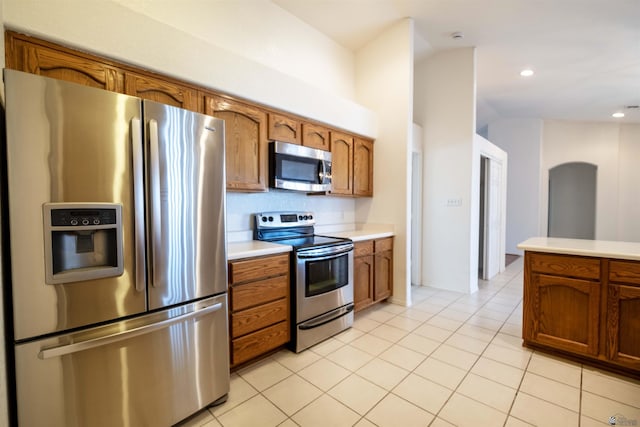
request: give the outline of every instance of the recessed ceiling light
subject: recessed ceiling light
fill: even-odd
[[[621,118],[625,116],[625,114],[621,112],[617,112],[612,114],[612,117],[617,118]]]
[[[520,72],[521,77],[522,76],[525,77],[529,77],[533,75],[534,73],[534,71],[530,69],[525,69]]]

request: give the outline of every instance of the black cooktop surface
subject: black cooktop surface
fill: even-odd
[[[270,243],[276,243],[290,245],[296,249],[300,249],[312,247],[319,247],[335,245],[337,244],[350,242],[349,239],[325,236],[315,235],[310,236],[306,236],[294,238],[290,238],[279,240],[274,240]]]

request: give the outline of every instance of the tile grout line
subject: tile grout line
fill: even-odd
[[[465,374],[461,380],[460,380],[455,388],[435,415],[434,420],[429,424],[431,425],[438,419],[440,414],[451,398],[457,391],[461,385],[471,372],[471,371],[491,343],[499,333],[499,332],[506,323],[506,319],[499,328],[494,333],[491,340],[487,344],[484,349],[483,352],[478,355],[474,363],[467,369]],[[510,281],[515,278],[511,278],[500,287],[500,289],[493,293],[489,299],[488,299],[481,305],[475,311],[465,322],[452,333],[455,333],[467,323],[467,321],[477,314],[477,312],[487,305],[499,292],[505,288]],[[478,401],[463,394],[462,395],[483,405],[495,410],[497,409]],[[512,309],[512,310],[507,319],[510,317],[517,308],[519,304]],[[433,351],[435,352],[444,342],[443,342]],[[509,414],[506,414],[505,423],[508,418]],[[451,366],[457,367],[449,364],[447,362],[441,361]],[[444,417],[443,420],[448,422]],[[481,326],[477,326],[483,329]]]

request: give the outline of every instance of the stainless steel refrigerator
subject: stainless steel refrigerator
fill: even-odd
[[[224,399],[229,389],[225,215],[224,121],[159,103],[12,70],[5,70],[6,116],[6,172],[8,196],[4,198],[3,216],[9,223],[10,282],[9,293],[13,326],[9,334],[15,357],[15,412],[19,426],[165,426],[174,424],[215,401]]]

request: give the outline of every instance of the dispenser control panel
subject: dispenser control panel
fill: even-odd
[[[80,226],[101,225],[116,224],[116,209],[56,209],[51,211],[51,226]]]
[[[45,258],[45,284],[54,285],[120,276],[124,271],[122,214],[122,205],[118,203],[61,203],[43,203]]]

